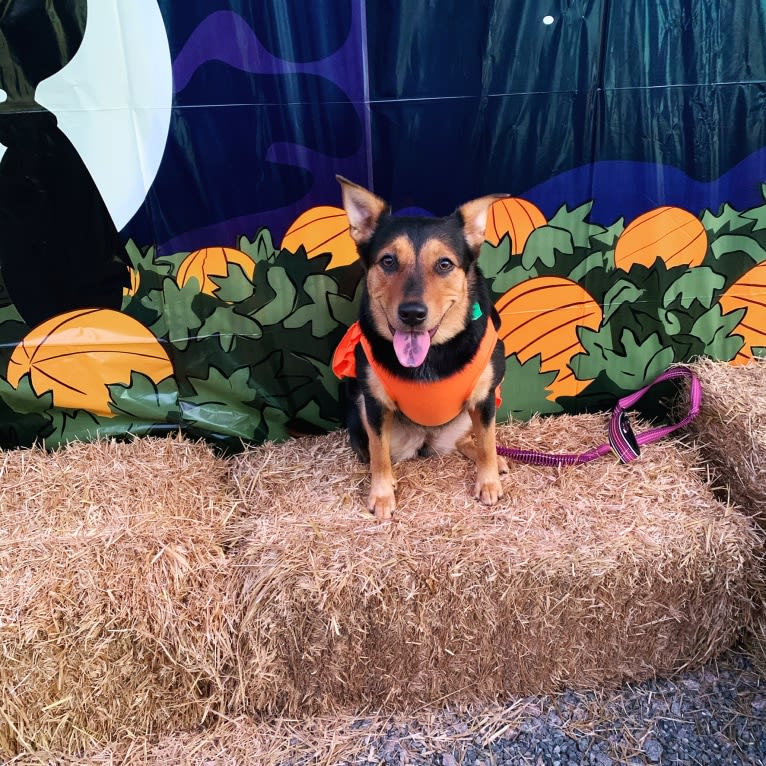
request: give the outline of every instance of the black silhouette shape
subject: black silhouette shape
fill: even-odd
[[[97,186],[73,145],[58,127],[56,117],[34,101],[38,83],[61,69],[74,56],[83,39],[87,14],[87,0],[0,0],[0,85],[7,94],[7,100],[0,105],[0,142],[8,147],[0,162],[0,272],[12,301],[25,321],[32,327],[57,314],[78,308],[93,307],[120,309],[123,289],[129,282],[127,254]]]

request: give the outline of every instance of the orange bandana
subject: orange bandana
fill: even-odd
[[[498,338],[493,322],[489,318],[485,333],[474,357],[461,369],[445,379],[430,381],[413,381],[403,379],[389,372],[376,361],[368,342],[362,333],[358,321],[351,325],[338,346],[333,357],[332,368],[337,377],[356,377],[354,353],[356,345],[361,344],[370,365],[389,396],[405,416],[415,423],[427,427],[441,426],[451,421],[462,411],[480,376],[489,363]],[[496,406],[500,405],[500,386],[496,391]]]

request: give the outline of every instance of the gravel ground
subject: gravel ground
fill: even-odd
[[[490,710],[439,713],[426,719],[394,721],[381,737],[379,728],[370,739],[367,754],[343,762],[346,766],[374,764],[378,766],[605,766],[651,764],[766,766],[766,677],[756,670],[745,653],[734,649],[698,670],[681,674],[671,680],[659,680],[626,686],[611,694],[565,692],[557,696],[525,698]],[[362,719],[357,726],[364,728],[366,724]]]

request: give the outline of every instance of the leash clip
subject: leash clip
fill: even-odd
[[[640,446],[631,425],[627,412],[618,406],[613,412],[609,422],[608,439],[610,446],[620,462],[625,464],[634,460],[640,456]]]

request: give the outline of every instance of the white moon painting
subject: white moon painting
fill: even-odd
[[[36,93],[36,101],[56,115],[59,127],[67,136],[83,159],[99,190],[118,230],[124,227],[142,204],[159,168],[169,132],[172,96],[172,72],[170,52],[163,20],[156,0],[89,0],[84,40],[75,56],[62,70],[40,83]]]

